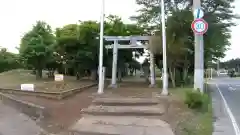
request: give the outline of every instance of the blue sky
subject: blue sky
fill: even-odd
[[[0,46],[6,47],[9,51],[16,52],[15,48],[19,45],[21,37],[23,36],[24,32],[28,31],[37,20],[43,20],[50,24],[54,28],[62,26],[69,23],[77,23],[77,20],[100,20],[100,8],[101,0],[40,0],[0,0],[0,15],[1,19],[0,26]],[[138,7],[135,3],[135,0],[106,0],[106,14],[112,14],[117,15],[122,17],[124,21],[129,22],[128,17],[137,13],[135,12]],[[238,30],[240,30],[240,25],[232,29],[231,49],[227,53],[225,60],[233,58],[240,57],[240,55],[238,52]],[[235,3],[236,8],[235,12],[240,14],[240,1]],[[240,23],[238,20],[237,23]]]

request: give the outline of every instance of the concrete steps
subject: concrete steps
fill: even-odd
[[[93,105],[89,106],[89,107],[82,110],[81,112],[85,114],[96,115],[101,115],[120,116],[160,116],[165,112],[164,107],[165,106],[159,105],[159,100],[155,98],[156,99],[148,98],[97,98],[93,101]]]
[[[87,116],[80,119],[77,123],[77,124],[72,127],[72,132],[74,132],[78,135],[173,135],[173,134],[169,125],[169,124],[166,123],[158,119],[143,118],[139,117],[119,116],[118,117],[114,116]]]
[[[70,133],[73,135],[174,135],[169,125],[165,122],[159,119],[161,115],[165,114],[165,106],[162,105],[158,99],[146,98],[130,98],[122,97],[124,98],[114,97],[116,98],[97,97],[93,102],[91,106],[82,110],[83,116],[71,129],[70,127]]]
[[[150,105],[155,105],[159,104],[159,100],[158,99],[142,98],[96,98],[93,102],[94,104],[99,105],[117,106],[134,106],[147,105],[145,106]]]
[[[92,105],[87,108],[82,110],[82,113],[86,114],[97,115],[102,115],[119,116],[160,116],[165,112],[164,107],[160,105],[150,106],[112,106]]]

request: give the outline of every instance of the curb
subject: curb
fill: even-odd
[[[47,115],[48,117],[48,114],[45,108],[45,107],[40,106],[35,104],[20,100],[14,98],[6,95],[2,93],[0,93],[0,99],[3,103],[4,104],[10,106],[27,115],[36,120],[40,120],[46,117]]]
[[[0,88],[0,93],[6,93],[13,94],[26,95],[40,97],[51,99],[60,100],[68,97],[72,95],[82,91],[89,88],[96,86],[97,85],[96,83],[94,84],[86,85],[82,87],[78,88],[74,88],[74,89],[67,90],[60,92],[52,92],[36,91],[24,91],[16,89],[8,89]]]

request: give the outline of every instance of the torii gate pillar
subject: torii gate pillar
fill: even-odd
[[[118,44],[117,40],[114,40],[113,49],[113,54],[112,69],[112,74],[111,87],[116,88],[117,86],[116,80],[117,76],[117,64],[118,50]]]

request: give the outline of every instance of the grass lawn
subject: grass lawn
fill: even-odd
[[[35,90],[36,91],[42,91],[55,92],[67,90],[77,88],[83,87],[81,86],[86,85],[92,84],[92,82],[90,81],[80,81],[75,79],[77,78],[70,76],[64,76],[64,82],[57,82],[52,79],[47,78],[46,72],[43,72],[43,79],[37,81],[35,75],[31,74],[31,70],[27,70],[17,69],[18,70],[13,70],[1,73],[0,74],[0,88],[19,89],[20,89],[21,84],[27,83],[34,84]]]
[[[177,133],[177,135],[212,135],[213,130],[212,119],[213,121],[212,110],[212,105],[210,97],[209,96],[209,101],[210,101],[207,105],[207,109],[206,109],[203,111],[199,111],[188,109],[187,107],[185,108],[181,108],[185,113],[186,115],[183,117],[179,119],[181,119],[177,128],[178,128],[181,133]],[[170,92],[175,98],[179,99],[180,102],[184,102],[185,94],[185,93],[187,90],[191,90],[193,88],[179,88],[175,89],[171,89]]]

